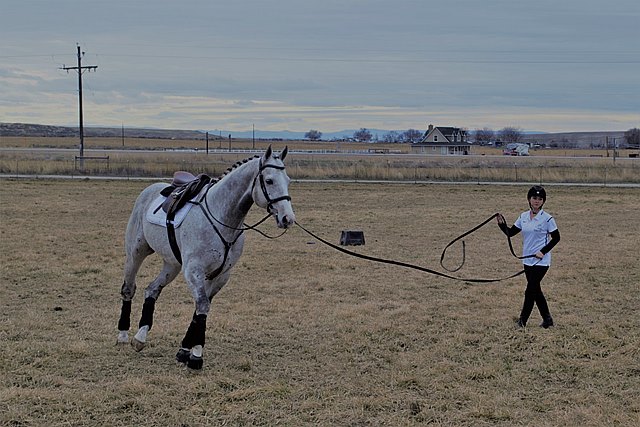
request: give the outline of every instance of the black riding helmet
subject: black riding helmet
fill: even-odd
[[[539,185],[535,185],[529,189],[527,196],[527,200],[534,196],[536,196],[541,197],[545,202],[546,200],[546,193],[545,189],[541,186]]]
[[[532,187],[528,190],[527,197],[527,201],[528,201],[533,197],[535,196],[540,197],[543,199],[543,206],[546,201],[546,193],[545,189],[541,186],[540,185],[536,185]]]

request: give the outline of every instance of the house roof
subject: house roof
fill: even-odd
[[[466,146],[469,145],[461,140],[464,138],[460,138],[460,141],[454,141],[454,135],[466,136],[467,131],[459,128],[453,127],[446,127],[434,126],[427,131],[420,142],[417,144],[427,144],[431,146]],[[425,141],[429,138],[429,136],[435,132],[438,132],[445,137],[446,141],[430,142]]]
[[[451,127],[434,127],[434,131],[437,128],[440,132],[448,138],[449,138],[450,135],[453,135],[457,133],[460,134],[466,134],[466,131],[463,130],[459,128]]]

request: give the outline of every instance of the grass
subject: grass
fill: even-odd
[[[515,330],[512,323],[520,308],[524,286],[522,277],[485,286],[452,281],[413,271],[346,257],[310,238],[296,227],[276,241],[248,233],[245,251],[228,285],[216,296],[209,320],[204,370],[197,375],[175,366],[173,359],[194,307],[181,276],[161,294],[147,348],[141,353],[115,347],[123,257],[123,232],[135,197],[148,183],[112,181],[3,180],[0,189],[0,382],[0,426],[115,425],[186,426],[217,425],[393,425],[481,426],[486,425],[628,426],[640,424],[640,325],[636,311],[640,304],[639,246],[631,233],[640,221],[638,189],[548,187],[547,208],[557,219],[563,238],[554,251],[553,265],[543,283],[557,327]],[[355,251],[435,267],[442,247],[451,239],[499,209],[511,222],[525,206],[526,186],[294,183],[290,189],[299,222],[335,243],[344,229],[363,229],[367,243]],[[497,227],[485,227],[467,239],[467,261],[460,276],[499,277],[519,269]],[[140,272],[132,322],[136,325],[142,302],[142,289],[159,270],[159,261],[152,257]],[[459,263],[459,253],[452,247],[447,263]],[[275,228],[271,222],[262,229],[273,234]],[[263,214],[254,208],[249,221]]]
[[[351,153],[355,151],[366,151],[372,144],[340,143],[340,155],[297,152],[289,155],[289,175],[295,179],[325,179],[423,181],[596,183],[605,185],[615,183],[640,183],[640,160],[628,157],[629,152],[624,152],[617,158],[606,158],[604,150],[536,150],[531,157],[517,157],[501,156],[499,148],[473,147],[476,156],[442,156],[410,155],[408,144],[376,144],[375,146],[400,152],[392,154],[373,156]],[[98,138],[88,141],[85,156],[109,156],[109,160],[85,160],[82,167],[75,159],[76,152],[62,151],[59,148],[76,149],[77,141],[72,138],[15,138],[3,137],[0,147],[7,149],[0,152],[0,174],[17,175],[90,175],[138,177],[168,177],[176,170],[188,170],[194,173],[220,174],[232,163],[251,155],[246,152],[218,152],[207,154],[202,150],[202,141],[184,141],[141,139],[126,140],[128,151],[118,151],[122,144],[117,138]],[[271,143],[278,151],[288,145],[295,150],[336,150],[336,143],[292,141],[256,141],[256,149],[264,149]],[[252,140],[234,141],[234,148],[252,149]],[[174,149],[194,150],[185,152]],[[33,147],[37,150],[21,150]],[[149,148],[151,152],[140,150]]]
[[[385,149],[392,153],[401,154],[409,154],[411,150],[410,144],[346,142],[295,140],[259,140],[233,138],[231,145],[231,149],[255,149],[264,151],[270,144],[275,149],[280,150],[286,146],[294,150],[330,150],[343,152],[374,149]],[[98,150],[115,150],[119,149],[138,150],[206,150],[206,143],[204,138],[199,140],[187,139],[125,138],[124,143],[122,138],[104,137],[84,137],[85,149]],[[0,136],[0,147],[51,149],[51,148],[78,149],[79,145],[79,137],[14,137]],[[531,154],[537,156],[588,157],[613,157],[614,153],[613,149],[608,150],[591,148],[570,149],[564,148],[551,148],[547,149],[532,149]],[[502,155],[502,148],[473,145],[472,154],[483,155]],[[209,150],[226,150],[230,147],[226,137],[221,139],[214,135],[210,135]],[[625,158],[630,154],[638,153],[638,150],[620,149],[617,153],[618,157]]]

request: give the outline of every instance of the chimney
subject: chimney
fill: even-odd
[[[428,132],[431,132],[433,129],[434,128],[432,124],[429,124],[428,128]]]

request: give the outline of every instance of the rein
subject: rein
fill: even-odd
[[[284,171],[285,167],[267,164],[268,165],[262,165],[262,159],[260,158],[259,168],[258,173],[253,181],[252,188],[252,193],[256,182],[259,179],[261,189],[268,204],[267,208],[268,214],[256,223],[252,225],[248,225],[244,222],[242,227],[236,227],[225,224],[213,215],[208,204],[207,195],[209,191],[218,181],[214,181],[209,184],[199,200],[190,203],[199,206],[205,217],[212,227],[224,245],[225,249],[222,264],[214,271],[207,274],[206,278],[210,281],[221,273],[226,263],[230,249],[237,241],[246,230],[254,230],[266,238],[273,239],[280,237],[288,230],[285,229],[279,236],[270,236],[256,228],[274,214],[271,213],[273,203],[283,200],[292,200],[288,194],[278,197],[272,199],[268,193],[262,172],[265,168],[272,168]],[[234,230],[239,232],[232,241],[227,241],[218,228],[215,223],[217,223],[223,227],[229,229]]]
[[[222,226],[229,229],[242,232],[249,230],[253,230],[266,237],[271,239],[279,237],[286,232],[286,231],[275,237],[269,236],[256,228],[274,214],[271,213],[272,205],[277,202],[283,200],[291,201],[291,197],[288,195],[281,196],[274,199],[270,197],[266,188],[262,171],[267,168],[272,168],[280,170],[284,170],[285,166],[268,165],[262,165],[262,159],[260,159],[259,169],[258,173],[254,179],[252,186],[252,193],[256,182],[259,178],[261,190],[268,204],[267,208],[268,214],[256,223],[252,225],[249,225],[243,222],[243,227],[236,227],[228,225],[219,220],[211,213],[206,196],[209,190],[217,181],[210,184],[197,202],[190,202],[199,206],[203,201],[206,209],[202,209],[205,216],[209,217]]]
[[[312,237],[326,245],[342,253],[359,258],[374,262],[395,265],[420,271],[434,275],[454,280],[475,283],[489,283],[507,280],[518,276],[524,273],[524,269],[507,277],[490,279],[474,278],[463,278],[457,277],[428,268],[404,262],[361,254],[351,251],[329,242],[310,231],[296,221],[296,225]],[[444,247],[440,260],[441,266],[451,273],[457,271],[464,265],[465,255],[465,244],[462,240],[463,252],[463,260],[460,266],[452,270],[447,269],[443,264],[444,257],[448,248],[461,239],[471,234],[487,224],[495,218],[503,215],[496,213],[475,227],[457,237]],[[510,251],[513,256],[519,259],[534,257],[536,255],[531,255],[520,257],[515,254],[511,241],[511,237],[507,235]]]

